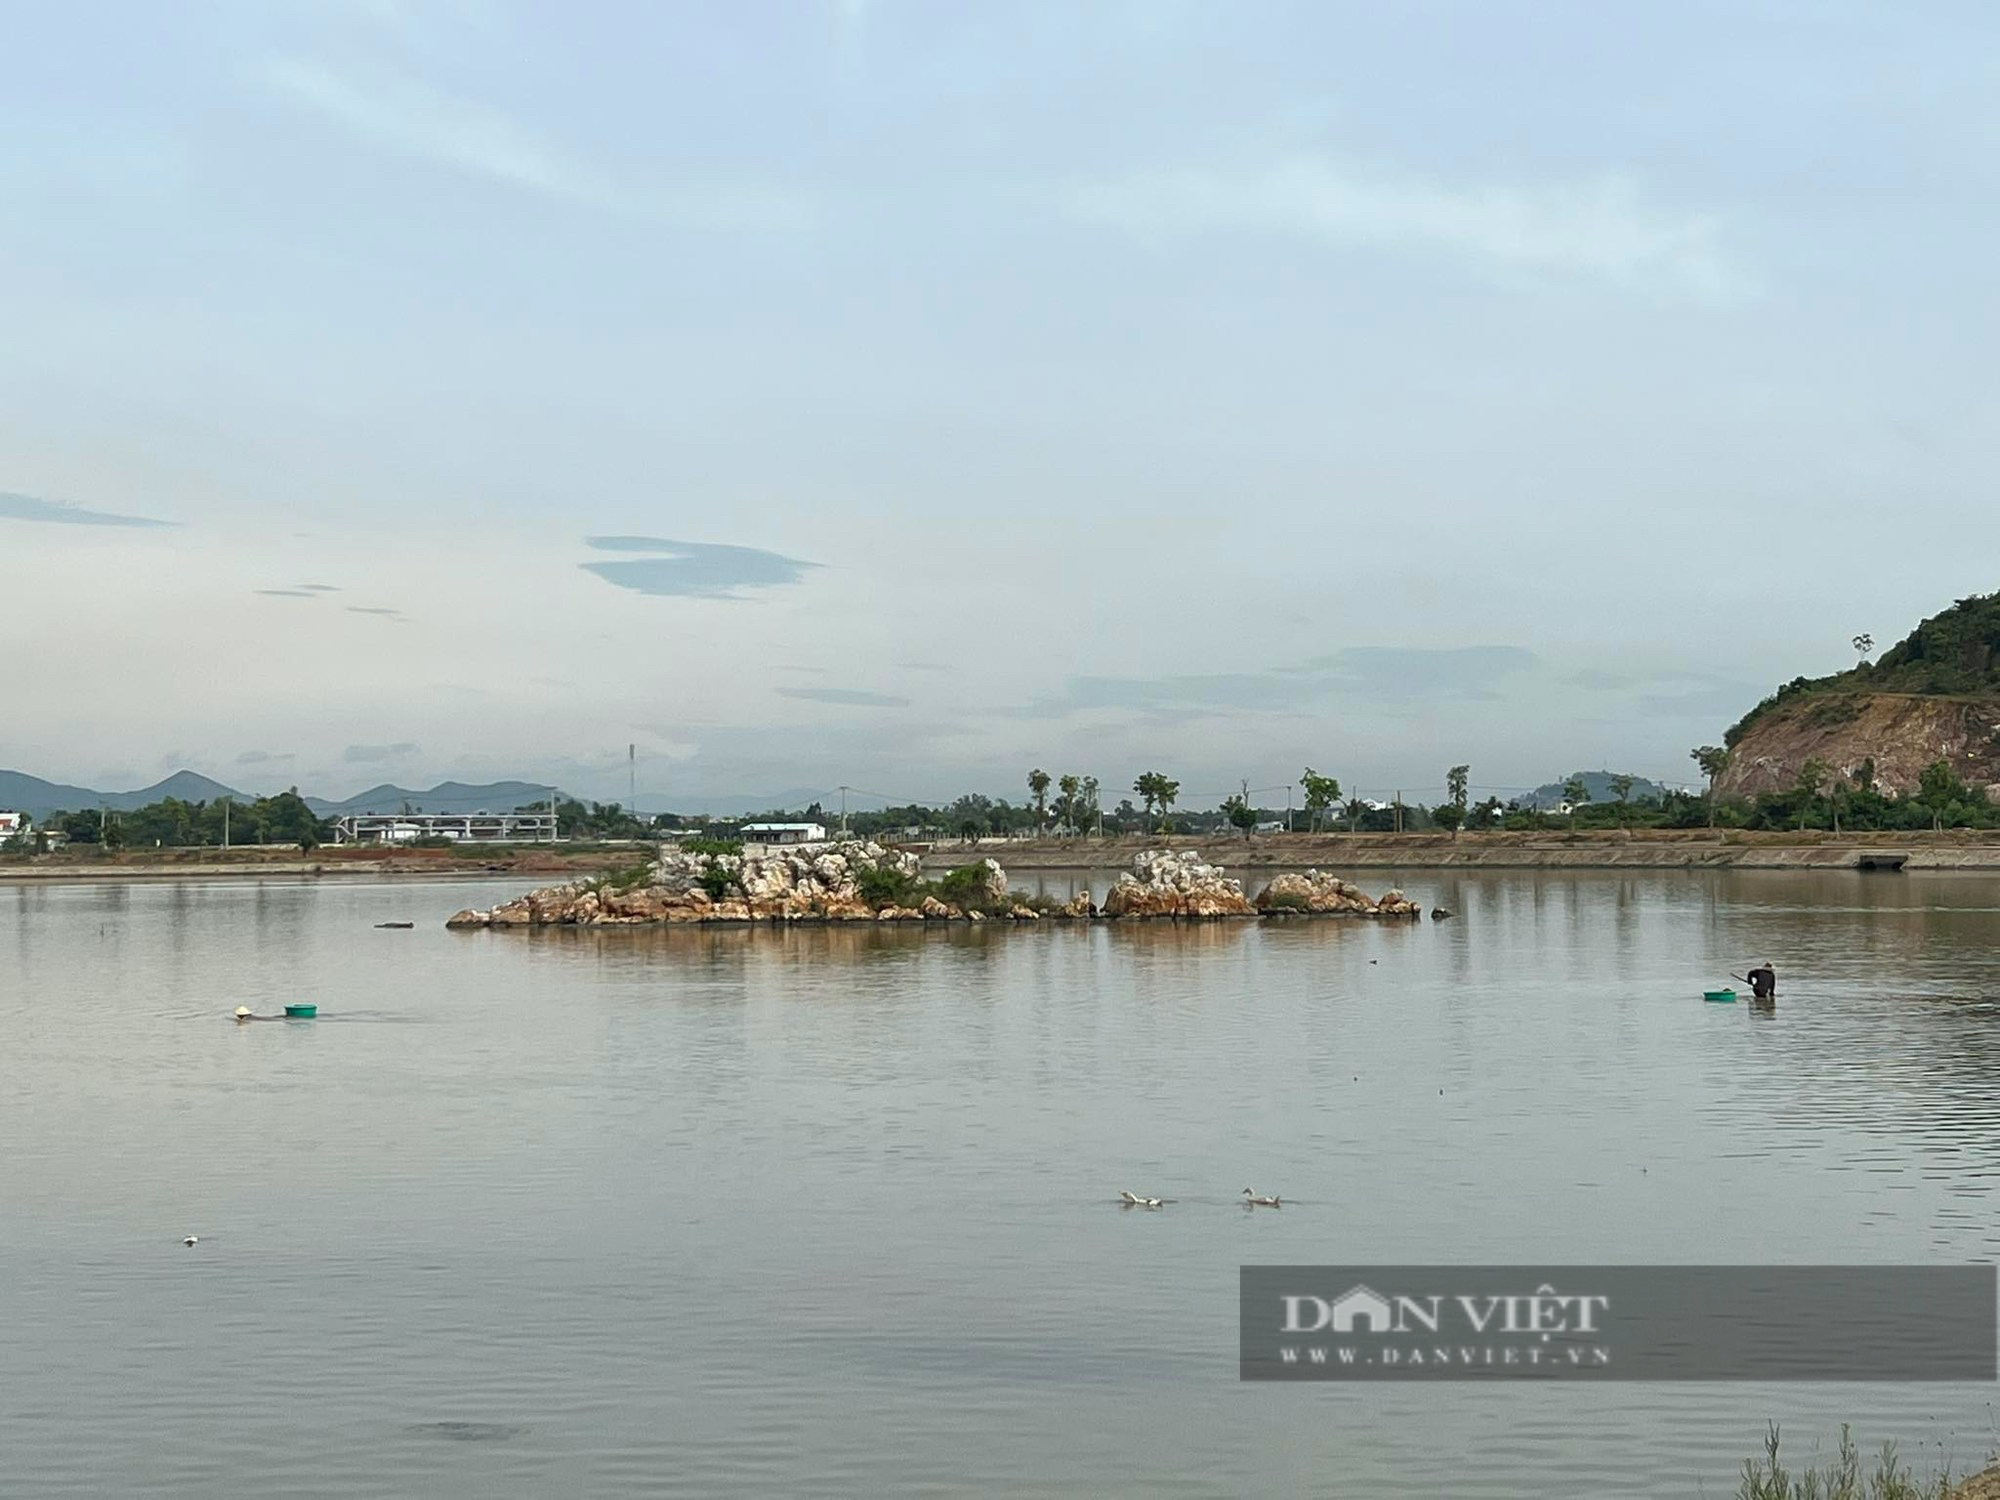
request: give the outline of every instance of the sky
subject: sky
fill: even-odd
[[[1029,767],[1099,776],[1113,801],[1141,770],[1165,770],[1195,806],[1249,783],[1272,806],[1308,764],[1367,794],[1437,795],[1450,764],[1503,791],[1598,767],[1692,782],[1689,757],[1781,680],[1843,668],[1859,631],[1885,644],[1955,598],[2000,588],[1993,499],[2000,263],[2000,12],[1921,0],[1505,0],[1195,4],[1188,0],[820,0],[554,5],[485,0],[0,4],[13,65],[0,110],[0,601],[0,765],[86,786],[132,788],[186,765],[252,792],[517,777],[623,799],[632,745],[644,808],[853,786],[855,802],[1024,794]]]

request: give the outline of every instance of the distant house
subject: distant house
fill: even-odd
[[[22,845],[53,851],[61,850],[68,842],[67,836],[59,830],[47,827],[36,829],[27,814],[10,811],[0,811],[0,846],[18,840]]]
[[[743,825],[740,831],[743,841],[766,844],[800,844],[825,842],[828,836],[826,828],[819,823],[751,823]]]

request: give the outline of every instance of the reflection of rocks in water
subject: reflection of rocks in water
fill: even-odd
[[[462,1442],[503,1441],[517,1436],[526,1431],[526,1427],[515,1424],[448,1420],[413,1425],[409,1430],[415,1435]]]
[[[1253,922],[1207,921],[1119,921],[1105,924],[1113,945],[1138,952],[1187,954],[1215,950],[1242,942],[1249,931],[1259,926]]]

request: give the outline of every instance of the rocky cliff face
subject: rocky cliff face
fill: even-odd
[[[1810,693],[1777,704],[1751,721],[1733,748],[1732,762],[1717,784],[1722,797],[1745,797],[1792,788],[1805,761],[1818,756],[1849,781],[1872,759],[1876,786],[1886,794],[1904,797],[1916,790],[1924,768],[1943,759],[1967,785],[1986,787],[1990,796],[2000,800],[2000,697],[1941,697],[1859,693],[1843,694]]]

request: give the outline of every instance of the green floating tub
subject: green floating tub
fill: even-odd
[[[289,1018],[316,1018],[317,1010],[316,1002],[303,1004],[288,1004],[284,1007],[285,1015]]]
[[[1705,991],[1703,997],[1705,1001],[1719,1003],[1733,1003],[1737,998],[1737,993],[1732,989]]]

